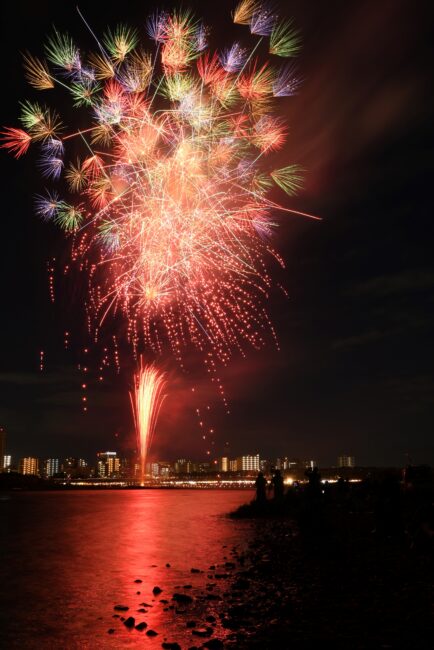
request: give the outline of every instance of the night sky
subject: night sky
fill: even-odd
[[[338,453],[352,453],[360,465],[401,465],[409,461],[434,463],[433,423],[434,392],[432,331],[434,323],[432,240],[432,118],[428,2],[385,0],[380,2],[296,0],[282,4],[303,33],[303,49],[297,63],[304,82],[298,95],[281,103],[290,125],[289,141],[278,159],[299,163],[307,170],[304,190],[288,203],[293,208],[322,216],[321,222],[280,214],[274,244],[286,259],[286,271],[272,270],[288,291],[288,300],[277,290],[270,298],[269,310],[279,338],[280,352],[271,342],[261,353],[246,349],[246,359],[238,354],[220,374],[231,405],[227,416],[212,384],[205,376],[198,354],[185,350],[190,372],[184,376],[169,355],[160,361],[171,381],[163,409],[153,450],[155,458],[172,460],[180,456],[206,460],[209,449],[212,457],[259,451],[264,457],[286,456],[315,458],[323,465],[335,464]],[[56,279],[56,303],[50,304],[46,264],[55,255],[59,267],[67,260],[68,246],[61,232],[34,215],[34,197],[44,186],[32,153],[16,161],[4,151],[0,155],[2,184],[0,423],[8,432],[7,450],[16,460],[20,455],[93,457],[99,449],[129,450],[135,445],[128,396],[133,364],[125,349],[120,349],[122,373],[107,372],[103,384],[97,382],[97,351],[89,352],[89,413],[81,411],[81,376],[77,368],[89,343],[84,326],[84,278]],[[55,104],[61,114],[68,113],[71,103],[33,90],[24,80],[20,52],[43,55],[43,44],[53,25],[70,33],[85,51],[94,47],[75,9],[75,2],[14,1],[3,5],[1,35],[2,84],[1,125],[18,126],[18,101],[28,98]],[[85,0],[78,5],[97,34],[108,25],[124,22],[141,27],[156,4],[107,1],[103,12],[98,3]],[[247,28],[230,24],[231,1],[213,3],[189,2],[212,28],[211,46],[219,47],[246,35]],[[212,441],[202,439],[194,409],[204,412],[207,426],[215,429]],[[69,352],[63,351],[63,331],[71,331]],[[39,371],[39,350],[45,350],[45,371]],[[115,332],[107,327],[107,339]]]

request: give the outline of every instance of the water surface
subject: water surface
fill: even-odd
[[[164,638],[180,643],[182,648],[202,644],[185,626],[186,617],[171,610],[165,611],[159,600],[164,597],[170,600],[175,590],[194,595],[204,594],[208,566],[229,559],[229,548],[246,543],[249,522],[229,520],[225,514],[253,497],[249,491],[198,490],[108,490],[104,491],[7,493],[0,497],[1,538],[0,589],[2,595],[0,645],[5,648],[38,649],[87,649],[137,647],[160,648]],[[128,613],[158,632],[154,640],[135,630],[129,631],[113,616],[116,603],[130,606]],[[164,590],[161,596],[154,599],[152,588],[158,585]],[[145,615],[136,612],[142,602],[150,604]],[[213,603],[208,602],[204,613],[212,613]],[[191,568],[206,570],[203,574],[191,574]],[[193,618],[202,613],[193,607],[191,613]],[[109,628],[115,628],[113,636],[106,633]],[[225,586],[219,582],[217,589],[223,591]],[[182,588],[187,584],[193,585],[189,591]]]

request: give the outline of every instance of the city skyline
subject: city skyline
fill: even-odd
[[[359,466],[385,467],[390,466],[400,467],[409,464],[433,464],[424,452],[413,455],[405,451],[399,460],[396,453],[391,453],[389,457],[384,460],[375,457],[375,453],[365,455],[356,453],[354,444],[350,444],[350,437],[347,446],[335,447],[326,454],[322,455],[315,453],[315,448],[308,448],[302,445],[294,445],[299,450],[289,456],[274,444],[272,452],[260,451],[260,458],[277,458],[281,457],[304,458],[314,457],[318,461],[318,465],[324,467],[335,466],[345,466],[345,462],[350,462],[350,467],[355,456],[360,461]],[[103,447],[90,449],[88,445],[65,449],[63,444],[51,448],[44,446],[45,451],[38,451],[36,442],[31,445],[11,443],[4,428],[2,433],[3,453],[16,459],[28,456],[33,456],[43,459],[52,457],[60,458],[77,457],[90,458],[96,457]],[[234,445],[224,445],[218,454],[211,455],[195,450],[187,454],[188,449],[180,447],[177,453],[169,449],[165,450],[161,453],[151,449],[149,456],[150,461],[154,462],[157,457],[165,458],[170,462],[174,462],[180,458],[187,457],[194,462],[213,462],[222,457],[238,457],[246,453],[246,448],[252,450],[248,453],[259,453],[255,451],[261,448],[260,444],[253,448],[248,442],[247,445],[238,444]],[[117,456],[130,457],[138,454],[138,449],[134,444],[134,439],[131,435],[130,440],[131,444],[127,445],[116,436],[112,442],[111,448],[116,450]],[[262,445],[262,449],[266,449],[267,445]],[[341,458],[343,464],[339,465]]]
[[[113,454],[114,456],[128,458],[139,457],[139,449],[132,447],[124,450],[120,445],[115,450],[107,451],[95,450],[91,455],[71,453],[61,454],[54,454],[51,450],[47,453],[19,453],[13,451],[8,443],[8,438],[5,430],[3,428],[0,432],[1,436],[0,461],[4,458],[12,459],[31,457],[39,458],[43,462],[50,460],[57,459],[58,463],[61,459],[66,459],[70,458],[75,459],[83,457],[88,458],[91,456],[98,460],[100,455],[109,454]],[[228,445],[224,453],[212,457],[205,455],[202,457],[192,455],[188,457],[188,462],[203,463],[219,463],[222,458],[238,458],[246,455],[246,451],[239,452],[231,454]],[[355,466],[354,455],[341,449],[336,451],[334,458],[337,459],[337,466]],[[317,456],[309,453],[299,455],[295,454],[289,455],[281,451],[274,456],[276,459],[285,458],[317,458]],[[180,458],[186,457],[185,454],[172,455],[167,452],[164,457],[171,463],[178,462]],[[273,457],[259,452],[257,447],[255,451],[251,448],[249,453],[252,457],[258,455],[261,459]],[[148,462],[158,462],[155,453],[150,453]],[[322,461],[323,462],[315,461],[317,465],[328,466],[333,466],[333,463]],[[365,465],[375,466],[375,463],[365,463]],[[407,461],[412,460],[407,457]]]
[[[98,452],[92,461],[77,457],[57,458],[44,458],[28,456],[19,459],[15,464],[10,456],[3,456],[3,467],[0,472],[5,480],[8,474],[12,480],[17,473],[24,476],[36,477],[57,482],[62,481],[73,482],[91,480],[107,481],[120,479],[134,482],[135,486],[144,485],[143,481],[174,479],[187,476],[218,481],[223,478],[237,482],[240,477],[256,478],[260,472],[270,476],[279,471],[286,480],[305,480],[309,473],[320,468],[319,463],[313,459],[300,459],[289,456],[283,456],[273,459],[262,458],[259,453],[253,454],[244,454],[234,459],[226,456],[210,461],[195,461],[185,458],[180,458],[174,461],[153,459],[142,465],[140,454],[135,454],[125,458],[114,451],[108,450],[104,452]],[[329,466],[320,469],[334,480],[343,474],[347,478],[361,478],[369,475],[370,471],[385,468],[366,468],[356,464],[354,456],[338,456],[337,461]]]
[[[222,456],[212,459],[198,459],[183,457],[179,457],[175,459],[151,457],[146,463],[146,473],[151,474],[153,466],[168,466],[177,473],[190,473],[198,470],[191,468],[206,467],[215,472],[260,471],[264,467],[280,469],[287,471],[296,466],[308,468],[323,467],[341,469],[352,469],[358,467],[382,467],[377,465],[367,465],[356,461],[356,456],[348,454],[338,454],[331,463],[322,464],[312,455],[299,458],[293,455],[281,454],[275,458],[267,457],[257,452],[245,452],[235,457],[227,456]],[[14,457],[9,453],[0,458],[0,471],[17,471],[21,473],[37,473],[48,477],[58,473],[67,472],[69,467],[75,470],[82,468],[90,469],[102,477],[112,474],[122,473],[122,467],[127,466],[140,468],[140,452],[132,452],[126,455],[112,449],[95,453],[92,459],[69,455],[65,457],[30,456]],[[22,471],[24,467],[31,467],[32,471]],[[408,458],[408,464],[412,464]]]

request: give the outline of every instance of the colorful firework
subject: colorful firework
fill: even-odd
[[[140,369],[134,377],[134,390],[130,392],[130,398],[137,436],[137,445],[140,452],[140,479],[142,486],[144,481],[146,461],[154,432],[160,408],[165,396],[163,392],[166,383],[164,378],[164,374],[160,372],[152,365],[145,366],[141,365]]]
[[[84,54],[69,35],[55,31],[45,46],[46,61],[26,53],[24,63],[26,78],[33,87],[44,92],[59,85],[79,112],[79,128],[67,129],[55,111],[42,104],[28,101],[21,104],[20,127],[4,128],[2,146],[20,158],[33,143],[41,148],[39,167],[45,179],[66,185],[69,193],[63,197],[53,188],[37,198],[36,209],[41,218],[59,225],[72,240],[72,258],[88,276],[87,318],[95,341],[107,316],[121,313],[127,323],[127,337],[137,360],[140,348],[159,355],[167,342],[175,358],[182,363],[183,349],[191,343],[204,354],[208,372],[215,372],[215,360],[226,363],[235,349],[243,353],[246,344],[260,349],[274,332],[265,306],[272,284],[269,260],[284,264],[269,242],[274,226],[272,215],[276,210],[300,214],[270,199],[272,189],[292,195],[301,185],[301,170],[295,163],[275,170],[269,156],[284,145],[288,131],[283,119],[274,114],[274,98],[295,94],[298,85],[293,66],[280,67],[278,60],[267,61],[265,52],[288,58],[299,52],[300,38],[290,21],[280,22],[276,13],[252,0],[242,0],[234,11],[234,23],[248,26],[255,43],[251,50],[237,42],[218,52],[207,51],[210,31],[187,10],[155,13],[146,24],[147,38],[154,42],[154,53],[145,50],[146,41],[137,30],[121,24],[98,38],[83,19],[97,42],[97,52]],[[82,122],[86,109],[89,122]]]

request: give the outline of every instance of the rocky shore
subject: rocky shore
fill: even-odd
[[[425,648],[434,631],[433,606],[433,555],[429,528],[420,522],[412,532],[417,510],[404,516],[389,503],[393,516],[376,502],[356,494],[343,496],[336,493],[326,500],[322,497],[318,500],[302,494],[288,496],[283,503],[247,504],[231,516],[251,519],[249,538],[244,547],[220,548],[223,560],[207,567],[191,568],[194,584],[180,585],[169,594],[164,583],[154,587],[151,601],[142,602],[138,611],[117,611],[113,614],[119,625],[148,636],[157,635],[160,647],[170,650],[235,648],[239,649],[312,648],[325,643],[339,649],[408,648]],[[150,607],[162,609],[160,629],[149,629],[145,619]],[[427,533],[419,539],[418,525]],[[113,625],[108,634],[118,634],[118,629]],[[169,618],[174,626],[165,626]],[[166,632],[173,629],[171,638]]]

